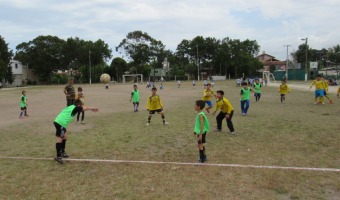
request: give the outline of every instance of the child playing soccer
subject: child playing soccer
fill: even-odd
[[[241,100],[240,98],[241,104],[242,115],[245,116],[247,114],[250,104],[250,92],[255,92],[249,87],[248,86],[246,82],[244,82],[241,84],[242,86],[241,90],[240,93]]]
[[[61,164],[63,164],[64,163],[62,159],[63,158],[65,158],[70,157],[65,153],[65,149],[67,137],[67,131],[66,129],[70,122],[72,121],[76,114],[82,111],[90,110],[94,112],[98,112],[98,108],[92,107],[83,107],[80,99],[78,99],[74,101],[74,105],[71,105],[63,109],[54,120],[54,125],[56,129],[56,154],[58,155],[53,159]]]
[[[256,102],[260,100],[259,99],[261,98],[261,88],[262,86],[260,82],[259,84],[259,79],[256,79],[254,85],[253,84],[255,92],[254,94]]]
[[[79,99],[82,103],[83,107],[85,104],[85,99],[83,93],[83,89],[80,87],[78,87],[78,93],[76,97],[76,99]],[[84,110],[83,110],[77,113],[77,123],[79,122],[80,114],[82,114],[81,120],[81,124],[85,124],[84,120],[85,114]]]
[[[324,104],[323,100],[324,94],[325,84],[324,86],[325,82],[322,80],[322,76],[321,75],[317,75],[317,76],[316,80],[313,81],[310,86],[310,90],[315,84],[315,104],[321,103]]]
[[[28,106],[27,102],[26,91],[22,91],[22,95],[20,100],[20,104],[21,110],[19,117],[21,119],[23,119],[23,115],[26,116],[30,116],[27,113],[27,106]]]
[[[283,103],[284,100],[285,102],[285,95],[288,93],[290,93],[290,89],[286,83],[286,82],[282,80],[281,83],[280,87],[279,85],[279,90],[281,103]]]
[[[340,98],[340,86],[337,91],[337,97]]]
[[[205,102],[202,100],[197,100],[195,103],[195,109],[198,113],[196,117],[196,121],[194,129],[194,135],[197,136],[198,140],[199,158],[198,162],[203,163],[206,161],[207,161],[207,157],[206,157],[204,144],[206,141],[206,135],[209,130],[209,123],[207,118],[205,114],[202,110],[203,110],[205,106]]]
[[[138,110],[140,99],[140,93],[138,89],[138,87],[136,84],[132,87],[135,89],[131,92],[131,97],[130,102],[132,101],[134,108],[134,112],[138,112]]]
[[[333,100],[329,97],[328,92],[329,87],[328,82],[329,81],[327,81],[322,77],[321,79],[324,83],[324,97],[326,97],[329,101],[330,104],[333,104]]]
[[[225,96],[224,98],[224,91],[220,90],[218,90],[216,96],[217,99],[216,103],[215,112],[214,110],[213,115],[216,113],[219,108],[221,110],[219,114],[218,114],[216,118],[217,124],[217,128],[218,129],[214,130],[220,132],[222,129],[222,122],[225,117],[226,119],[228,128],[229,128],[231,134],[234,134],[234,129],[232,121],[231,122],[233,115],[234,111],[232,106],[229,101]]]
[[[206,109],[207,113],[211,112],[209,111],[212,107],[212,101],[211,101],[213,96],[215,95],[213,91],[211,89],[211,85],[209,82],[206,86],[206,89],[204,89],[202,100],[209,106]]]
[[[150,125],[152,115],[156,112],[161,115],[161,117],[163,121],[163,125],[167,125],[168,123],[169,122],[165,122],[165,118],[163,109],[163,105],[161,100],[159,96],[159,95],[155,94],[157,93],[157,88],[153,87],[151,91],[152,91],[152,93],[148,98],[146,107],[148,112],[149,112],[148,121],[147,126]]]

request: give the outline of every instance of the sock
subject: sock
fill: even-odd
[[[163,114],[162,118],[163,120],[163,124],[165,124],[165,116]]]
[[[200,160],[203,161],[204,161],[204,150],[199,150]]]
[[[149,124],[151,120],[151,116],[149,116],[148,118],[148,122]]]
[[[22,117],[24,112],[21,112],[20,115],[20,117]]]
[[[203,150],[204,156],[206,156],[205,151],[205,147],[203,145]]]
[[[65,153],[66,139],[64,139],[63,141],[62,139],[61,148],[61,153]]]
[[[62,143],[56,143],[56,149],[57,157],[61,157],[61,155]]]
[[[24,110],[24,115],[27,115],[27,110]]]

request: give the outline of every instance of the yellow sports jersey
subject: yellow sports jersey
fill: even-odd
[[[208,91],[207,89],[204,89],[202,100],[207,101],[207,100],[211,100],[212,98],[213,97],[209,95],[214,95],[214,92],[211,90]]]
[[[314,80],[311,85],[311,88],[314,84],[315,86],[315,88],[316,90],[325,89],[325,82],[323,80],[319,80],[318,82],[318,80]]]
[[[323,89],[327,91],[328,91],[328,81],[323,80],[324,88]]]
[[[158,110],[163,108],[162,102],[159,96],[160,95],[154,95],[156,96],[150,95],[148,98],[147,102],[146,107],[148,110]]]
[[[290,87],[289,89],[288,85],[284,84],[285,85],[281,84],[279,88],[279,92],[282,94],[287,94],[287,92],[290,92]]]
[[[337,93],[339,96],[340,92],[340,88],[339,86]]]
[[[223,113],[225,113],[230,114],[233,109],[233,106],[232,106],[227,98],[223,97],[222,99],[218,99],[216,102],[215,112],[220,108]]]

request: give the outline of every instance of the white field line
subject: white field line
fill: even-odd
[[[97,159],[71,159],[67,158],[69,159],[64,159],[64,161],[81,162],[94,162],[101,163],[99,162],[106,163],[133,163],[140,164],[171,165],[180,165],[195,166],[199,165],[202,166],[223,167],[249,168],[271,169],[295,170],[304,171],[312,171],[333,172],[340,172],[340,169],[332,168],[323,168],[301,167],[295,167],[289,166],[291,167],[277,166],[271,166],[253,165],[231,164],[226,164],[204,163],[198,163],[178,162],[174,162],[152,161],[145,161],[123,160],[119,160]],[[0,159],[6,159],[27,160],[54,160],[51,158],[45,158],[23,157],[0,157]]]

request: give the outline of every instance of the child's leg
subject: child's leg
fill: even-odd
[[[84,121],[85,113],[84,109],[81,113],[82,113],[82,117],[81,120]]]
[[[284,96],[282,93],[280,96],[280,100],[282,104],[284,97]]]
[[[77,115],[77,123],[79,121],[80,113],[82,112],[78,112]]]
[[[149,111],[148,121],[147,125],[149,125],[151,121],[152,113],[153,112]]]
[[[136,102],[136,111],[138,111],[139,103],[140,102]]]
[[[162,122],[163,120],[163,125],[166,124],[165,121],[165,116],[163,110],[161,113]]]
[[[249,100],[248,100],[245,101],[244,113],[247,114],[248,108],[249,110],[250,102]]]
[[[241,100],[240,103],[241,103],[241,107],[242,115],[244,113],[244,109],[245,101]]]
[[[233,126],[232,119],[234,111],[231,111],[230,115],[229,113],[229,118],[226,119],[227,123],[227,125],[231,133],[233,133],[235,131]]]
[[[19,115],[19,118],[22,119],[24,114],[24,108],[21,108],[21,111]]]
[[[225,113],[221,112],[216,116],[217,128],[217,130],[221,130],[222,128],[222,122],[225,116]]]
[[[136,111],[136,104],[137,103],[133,102],[134,111]]]
[[[28,116],[27,111],[27,107],[25,107],[24,111],[24,115],[27,116]]]

